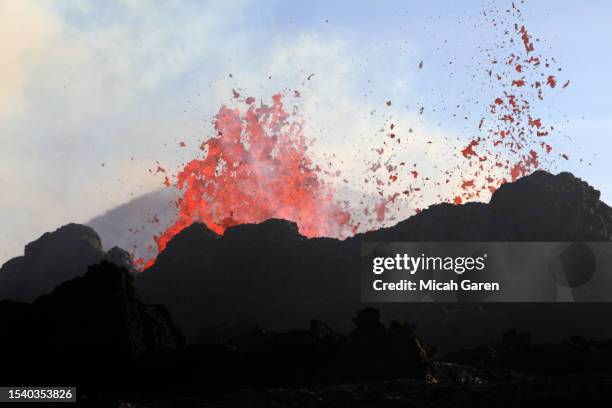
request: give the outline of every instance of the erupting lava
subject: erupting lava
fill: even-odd
[[[545,126],[542,119],[537,116],[537,105],[544,100],[547,88],[553,91],[558,81],[552,73],[555,60],[538,54],[534,45],[534,40],[524,25],[521,11],[512,2],[512,8],[508,10],[514,21],[508,21],[503,12],[493,10],[487,18],[494,29],[501,29],[504,33],[502,39],[494,48],[485,50],[490,58],[490,67],[485,71],[493,87],[501,92],[488,106],[487,116],[481,117],[478,128],[478,133],[462,152],[466,164],[459,175],[452,172],[447,173],[450,178],[458,178],[460,182],[459,195],[455,196],[453,203],[460,204],[468,200],[482,197],[482,191],[486,194],[494,192],[500,185],[526,175],[539,168],[545,156],[550,156],[553,149],[547,140],[555,127]],[[496,51],[511,50],[501,57]],[[566,158],[563,153],[556,156]],[[558,67],[554,72],[562,71]]]
[[[178,218],[163,234],[155,238],[158,251],[162,251],[173,237],[195,221],[203,222],[214,232],[223,233],[226,228],[238,224],[262,222],[270,218],[279,218],[297,222],[301,234],[311,237],[318,236],[342,236],[352,232],[350,213],[334,201],[332,189],[320,179],[307,154],[307,142],[304,136],[301,123],[292,119],[283,106],[281,94],[273,95],[271,106],[263,104],[256,106],[250,97],[246,101],[248,108],[244,111],[222,107],[216,116],[214,125],[217,135],[202,143],[204,158],[190,161],[177,176],[176,187],[183,192],[177,204]],[[155,261],[138,259],[137,263],[149,267]]]
[[[416,163],[403,161],[395,155],[405,148],[413,129],[400,136],[399,130],[393,122],[385,124],[386,138],[373,150],[378,156],[374,161],[366,162],[364,182],[375,186],[377,203],[363,201],[340,204],[334,196],[334,188],[320,177],[320,168],[311,161],[301,119],[295,111],[288,114],[283,105],[281,93],[273,96],[271,105],[257,104],[252,96],[242,99],[244,109],[222,106],[214,120],[215,136],[202,143],[203,157],[189,162],[177,175],[174,184],[167,175],[163,183],[168,187],[175,185],[182,195],[177,204],[177,216],[173,224],[154,239],[157,245],[156,254],[162,251],[173,237],[195,221],[204,222],[213,232],[222,233],[230,226],[246,223],[258,223],[271,218],[280,218],[297,222],[301,234],[308,236],[346,237],[359,231],[381,227],[395,218],[387,213],[387,206],[399,207],[401,198],[412,200],[410,205],[418,214],[419,196],[425,189],[441,190],[442,184],[427,176],[420,176]],[[502,12],[488,16],[494,28],[504,31],[501,42],[491,49],[485,49],[490,63],[485,71],[496,93],[469,141],[454,153],[457,165],[443,171],[444,183],[457,186],[448,196],[438,195],[438,199],[459,205],[469,200],[485,198],[502,184],[528,174],[539,167],[553,149],[547,140],[555,128],[545,125],[536,112],[536,105],[544,99],[545,89],[553,90],[559,80],[551,73],[554,61],[536,53],[533,39],[523,24],[505,21],[506,15]],[[148,269],[156,260],[139,258],[135,264],[140,268]],[[512,3],[512,16],[522,23],[521,11]],[[234,99],[240,99],[240,93],[232,89]],[[156,172],[167,173],[158,163]],[[568,81],[556,89],[563,89],[570,85]],[[359,222],[359,213],[367,218]],[[567,160],[566,154],[557,155]]]

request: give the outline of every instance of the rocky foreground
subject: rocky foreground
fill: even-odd
[[[531,376],[521,378],[515,378],[510,381],[475,385],[450,383],[446,384],[430,384],[408,379],[399,379],[376,382],[345,384],[329,386],[292,388],[251,389],[235,394],[213,399],[207,399],[184,397],[159,398],[154,400],[125,400],[113,401],[116,407],[151,407],[243,407],[247,408],[272,407],[326,407],[330,408],[351,407],[436,407],[444,408],[467,407],[482,408],[570,406],[587,407],[609,407],[611,396],[612,377],[570,376],[551,381],[547,378]]]
[[[6,384],[68,384],[77,386],[81,406],[166,407],[270,407],[419,406],[449,407],[462,406],[504,407],[549,405],[553,403],[575,403],[581,406],[608,406],[612,392],[612,340],[596,341],[577,336],[560,343],[535,344],[527,332],[508,330],[497,342],[444,355],[421,343],[414,326],[398,321],[384,322],[378,309],[368,307],[357,312],[352,320],[353,328],[347,336],[335,331],[324,322],[312,319],[309,328],[284,332],[271,332],[255,326],[217,328],[228,340],[222,343],[211,336],[187,344],[163,306],[143,304],[135,293],[130,272],[105,261],[91,267],[87,274],[61,285],[50,294],[39,297],[32,304],[0,301],[0,318],[4,325],[0,339],[0,357],[3,361],[0,382]]]
[[[361,242],[478,241],[607,241],[612,240],[612,209],[600,200],[599,192],[581,180],[568,173],[555,175],[538,171],[513,183],[505,184],[493,194],[490,203],[470,203],[463,205],[437,204],[389,228],[358,235],[342,241],[328,238],[308,239],[300,235],[295,224],[282,220],[270,220],[257,225],[242,225],[230,228],[220,237],[201,224],[194,224],[177,235],[160,255],[155,265],[137,277],[135,286],[145,301],[162,303],[167,306],[188,337],[192,339],[207,333],[211,327],[248,321],[273,330],[286,330],[304,328],[312,318],[327,321],[333,328],[346,333],[352,329],[350,322],[355,311],[364,307],[361,301],[360,254]],[[491,341],[509,327],[519,327],[532,332],[541,340],[559,340],[575,334],[599,338],[612,337],[612,327],[602,323],[601,315],[612,316],[612,306],[585,304],[516,304],[470,303],[480,300],[464,294],[462,303],[446,303],[434,293],[432,297],[435,303],[369,304],[380,309],[388,320],[409,321],[418,326],[424,340],[445,351]]]

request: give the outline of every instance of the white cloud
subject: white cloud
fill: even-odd
[[[0,181],[3,185],[3,199],[0,203],[0,221],[11,233],[0,237],[0,260],[18,254],[24,245],[44,232],[70,221],[83,222],[95,215],[130,198],[133,194],[149,191],[160,185],[159,179],[150,177],[147,170],[170,153],[165,143],[174,145],[176,139],[194,129],[193,121],[183,112],[190,90],[181,89],[183,76],[197,74],[215,76],[225,67],[222,61],[246,39],[245,31],[233,28],[243,20],[247,2],[236,2],[231,8],[221,1],[149,7],[143,2],[46,2],[31,0],[0,2],[0,39],[3,45],[0,58],[3,73],[0,79]]]
[[[58,32],[61,28],[61,23],[43,3],[30,1],[1,1],[0,6],[0,37],[2,41],[2,50],[0,54],[0,64],[2,71],[0,78],[0,121],[5,120],[24,113],[27,102],[25,94],[25,89],[32,64],[38,61],[49,42]]]
[[[416,66],[415,47],[391,62],[380,57],[382,51],[374,44],[362,44],[357,50],[339,36],[322,36],[308,32],[289,34],[270,32],[266,26],[268,15],[253,17],[249,2],[238,2],[229,7],[223,1],[154,4],[144,1],[50,3],[28,0],[0,2],[0,13],[9,25],[0,25],[0,38],[11,46],[0,52],[2,68],[0,107],[0,177],[7,198],[0,203],[0,219],[12,234],[0,237],[0,260],[19,253],[23,245],[44,232],[70,221],[82,222],[137,195],[158,187],[161,180],[147,173],[158,159],[165,168],[173,168],[198,153],[197,142],[211,130],[209,121],[221,104],[230,102],[231,89],[241,87],[242,93],[266,100],[282,89],[299,90],[303,96],[297,100],[305,117],[307,136],[316,138],[315,157],[335,153],[344,176],[355,189],[368,188],[362,181],[366,161],[374,158],[371,148],[380,146],[381,128],[392,119],[398,126],[398,132],[414,129],[404,154],[407,161],[418,161],[421,173],[429,172],[445,156],[449,167],[456,148],[443,130],[433,128],[399,102],[387,107],[384,100],[402,101],[402,95],[412,92],[413,72],[405,66]],[[404,203],[406,215],[436,198],[429,196],[416,203]],[[369,81],[371,72],[382,69],[393,76]],[[176,147],[181,140],[188,141],[187,150]]]

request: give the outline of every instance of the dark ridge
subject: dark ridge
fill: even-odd
[[[374,241],[544,241],[608,241],[612,239],[612,209],[598,199],[601,193],[568,172],[554,175],[544,171],[537,171],[514,182],[502,185],[492,196],[489,204],[479,203],[469,203],[459,206],[446,203],[434,205],[392,227],[362,234],[358,238]]]
[[[209,327],[246,321],[278,331],[303,327],[313,317],[327,321],[334,327],[345,332],[351,328],[347,324],[353,311],[362,307],[360,300],[359,258],[361,241],[609,241],[612,228],[612,210],[599,200],[599,192],[569,173],[555,175],[539,171],[514,183],[504,184],[493,196],[490,203],[470,203],[463,205],[437,204],[391,227],[358,235],[343,241],[325,238],[307,239],[300,236],[294,223],[281,220],[271,220],[255,225],[243,225],[230,228],[219,239],[199,238],[188,229],[174,238],[154,266],[138,276],[135,283],[144,300],[166,304],[189,337],[203,336]],[[521,318],[524,325],[556,338],[566,338],[569,324],[558,316],[563,315],[581,329],[593,336],[612,336],[612,329],[604,328],[594,316],[592,305],[574,304],[513,305],[419,303],[377,305],[389,318],[416,322],[429,342],[448,348],[487,341],[509,325],[515,325]],[[174,249],[173,240],[190,251]]]
[[[62,282],[84,274],[89,266],[106,259],[131,270],[131,260],[128,253],[119,248],[113,248],[107,254],[102,249],[100,238],[92,228],[77,224],[68,224],[52,232],[45,233],[38,239],[26,245],[23,256],[14,258],[6,262],[0,269],[0,299],[28,302],[33,300],[38,296],[49,292]]]
[[[94,230],[72,223],[26,246],[25,254],[6,263],[0,271],[0,290],[46,289],[35,281],[44,274],[47,284],[68,275],[70,279],[30,303],[0,301],[0,358],[3,363],[1,384],[70,384],[79,387],[80,403],[93,406],[118,405],[143,406],[287,406],[417,405],[428,406],[470,405],[477,406],[541,406],[543,401],[598,406],[610,395],[609,374],[612,363],[612,342],[589,339],[611,338],[612,304],[559,304],[425,303],[363,305],[360,300],[359,258],[361,241],[467,240],[577,240],[610,241],[612,214],[610,208],[599,200],[599,192],[569,174],[552,175],[540,171],[499,189],[489,204],[436,205],[392,227],[343,240],[324,238],[308,239],[300,235],[294,223],[278,220],[230,228],[220,237],[201,224],[193,224],[172,240],[152,268],[139,275],[113,264],[129,261],[129,255],[118,247],[104,253]],[[179,327],[195,340],[187,345]],[[542,335],[557,339],[543,344]],[[147,303],[141,302],[134,284]]]
[[[612,212],[610,208],[599,200],[599,192],[569,173],[554,175],[539,171],[514,183],[504,184],[493,196],[490,203],[469,203],[465,205],[437,204],[392,227],[361,234],[343,241],[327,238],[308,239],[300,235],[295,223],[282,220],[271,220],[255,225],[241,225],[230,228],[220,237],[201,224],[193,224],[176,236],[162,253],[153,267],[136,277],[137,290],[147,302],[165,304],[190,338],[205,336],[208,327],[247,321],[276,331],[304,327],[312,317],[327,321],[336,329],[348,332],[351,313],[363,307],[360,301],[359,258],[361,241],[610,241]],[[485,342],[505,327],[520,324],[537,334],[538,330],[554,338],[566,338],[568,329],[561,316],[572,323],[577,331],[596,337],[612,336],[612,329],[598,323],[593,305],[573,304],[514,305],[418,303],[378,305],[391,319],[412,321],[421,327],[425,339],[444,348]],[[50,291],[62,282],[84,274],[88,266],[106,259],[130,268],[129,254],[117,247],[104,254],[97,234],[91,228],[71,223],[27,245],[24,256],[7,261],[0,270],[0,298],[27,301]],[[608,313],[605,305],[597,313]]]
[[[105,377],[113,366],[119,367],[147,353],[181,347],[185,341],[164,306],[143,304],[136,296],[131,273],[107,261],[103,261],[99,264],[91,266],[86,274],[61,284],[49,294],[39,297],[32,304],[0,301],[0,314],[3,324],[0,340],[0,351],[3,357],[2,383],[35,383],[74,383],[103,384],[117,380]],[[115,373],[120,378],[126,379],[127,373]]]
[[[201,249],[209,244],[219,237],[216,233],[207,228],[206,224],[196,222],[186,228],[178,235],[167,244],[166,252],[171,253],[184,253],[195,250]],[[163,259],[163,254],[158,258]]]
[[[233,226],[228,228],[223,235],[224,239],[235,241],[242,241],[252,239],[256,237],[273,242],[277,240],[280,245],[284,239],[289,239],[289,242],[302,241],[307,239],[300,234],[297,223],[285,220],[271,218],[259,224],[244,224]]]

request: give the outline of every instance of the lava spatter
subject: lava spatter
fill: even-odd
[[[503,35],[495,50],[491,50],[491,63],[485,70],[492,82],[491,86],[499,91],[499,96],[495,97],[488,106],[488,116],[481,117],[477,135],[461,153],[465,162],[460,174],[454,173],[450,176],[459,178],[459,193],[451,201],[458,204],[479,196],[481,191],[493,192],[502,184],[509,180],[513,181],[532,172],[541,166],[543,156],[548,156],[548,161],[552,161],[553,157],[549,155],[553,149],[548,139],[552,133],[553,127],[545,124],[543,119],[536,113],[545,96],[544,84],[550,90],[555,90],[558,81],[551,71],[555,61],[537,53],[533,39],[523,22],[522,13],[513,2],[512,9],[501,19],[492,18],[493,29],[502,29]],[[481,157],[488,157],[492,160],[481,160]],[[512,24],[508,18],[518,21]],[[473,149],[478,146],[479,154]],[[500,57],[499,52],[507,54]]]
[[[216,135],[202,143],[204,157],[190,161],[177,175],[174,185],[183,193],[177,203],[177,220],[164,232],[155,238],[158,253],[162,251],[173,237],[195,221],[203,222],[212,230],[221,234],[230,226],[246,223],[258,223],[271,218],[280,218],[297,222],[301,234],[309,237],[322,236],[342,237],[352,232],[351,217],[348,211],[334,200],[333,189],[320,178],[308,154],[308,144],[303,132],[303,124],[285,111],[281,93],[273,96],[271,104],[255,105],[253,100],[248,97],[245,110],[223,106],[216,115],[214,125]],[[153,265],[154,259],[138,261],[146,268]]]
[[[505,183],[526,175],[555,158],[569,159],[567,155],[556,151],[551,140],[554,128],[547,125],[538,108],[549,92],[556,92],[567,87],[570,80],[557,79],[552,71],[553,60],[539,54],[518,10],[513,3],[512,12],[492,21],[494,30],[504,32],[484,71],[494,90],[493,98],[486,102],[486,110],[473,127],[474,133],[454,153],[453,167],[434,166],[441,174],[429,174],[409,158],[415,140],[412,128],[404,125],[393,116],[395,105],[390,99],[382,102],[387,118],[378,135],[373,135],[371,150],[374,157],[363,160],[364,168],[359,175],[364,185],[353,186],[360,191],[370,191],[374,198],[364,195],[363,199],[339,202],[335,197],[336,189],[325,177],[340,177],[335,158],[331,157],[325,170],[313,162],[308,149],[310,145],[303,132],[303,122],[295,110],[287,112],[283,105],[283,94],[274,95],[270,104],[263,103],[250,96],[243,99],[239,90],[232,90],[232,104],[239,107],[221,107],[214,120],[215,136],[201,143],[202,157],[189,162],[172,179],[159,163],[153,172],[163,175],[163,184],[181,190],[181,196],[177,203],[177,216],[172,225],[155,238],[156,245],[151,252],[160,253],[175,235],[195,221],[203,222],[212,230],[221,234],[230,226],[245,223],[258,223],[270,218],[282,218],[296,222],[302,235],[309,236],[347,237],[357,232],[379,228],[394,220],[401,207],[411,208],[418,213],[427,203],[423,201],[423,192],[439,189],[442,185],[435,176],[443,175],[446,185],[455,187],[448,192],[438,194],[438,200],[460,205],[472,199],[483,199]],[[137,259],[137,266],[145,269],[155,262],[153,256],[150,260]],[[295,90],[287,93],[297,98],[303,95]],[[424,106],[418,112],[423,115]]]

